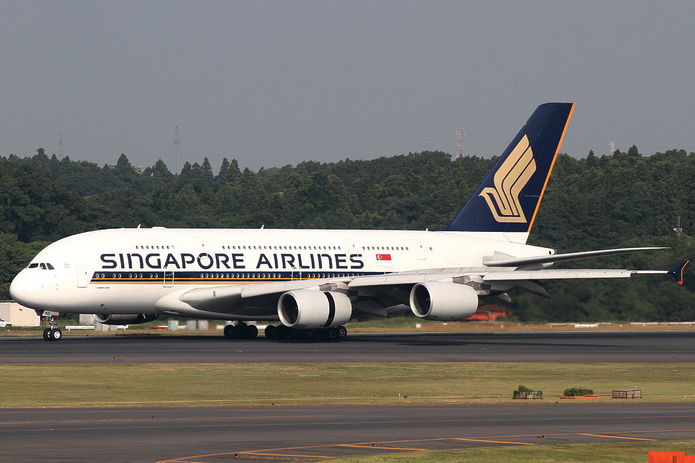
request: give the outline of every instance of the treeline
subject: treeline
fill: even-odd
[[[248,228],[339,228],[435,230],[448,224],[497,160],[470,157],[453,160],[444,152],[423,152],[365,161],[346,160],[335,163],[304,162],[296,166],[275,167],[254,172],[226,159],[216,174],[206,157],[201,164],[185,163],[180,174],[173,174],[161,160],[146,169],[134,168],[123,154],[112,167],[49,157],[40,148],[32,158],[0,157],[0,254],[4,262],[0,276],[0,298],[8,298],[9,281],[43,245],[69,235],[94,229],[144,226]],[[560,154],[529,242],[566,252],[626,246],[665,245],[672,250],[571,263],[575,266],[607,266],[667,269],[692,255],[695,245],[688,235],[693,219],[690,205],[695,203],[695,153],[675,150],[643,157],[634,145],[628,152],[599,157],[591,153],[583,160]],[[517,292],[511,311],[524,321],[695,320],[692,283],[681,288],[661,277],[637,278],[629,280],[554,282],[548,285],[551,301]],[[679,216],[684,233],[677,237],[673,230]]]

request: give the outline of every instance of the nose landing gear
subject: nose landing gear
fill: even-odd
[[[58,328],[58,324],[56,320],[59,314],[56,312],[44,311],[42,315],[42,324],[46,324],[50,326],[43,331],[43,336],[44,340],[49,341],[58,341],[62,339],[62,331]]]
[[[56,327],[54,328],[46,328],[43,333],[43,336],[44,340],[49,341],[58,341],[62,339],[62,331]]]

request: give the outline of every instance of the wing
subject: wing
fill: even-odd
[[[563,254],[554,254],[546,256],[537,256],[522,258],[509,258],[509,256],[497,256],[484,260],[484,264],[488,267],[525,267],[565,261],[622,254],[639,252],[668,249],[667,247],[641,247],[637,248],[627,248],[587,251]]]
[[[588,269],[529,269],[529,267],[553,262],[659,249],[665,248],[651,247],[603,250],[535,257],[497,259],[489,262],[488,267],[479,269],[465,268],[432,269],[334,279],[321,279],[252,284],[203,287],[182,290],[165,296],[157,302],[156,309],[161,313],[186,316],[233,316],[241,319],[278,320],[277,303],[281,296],[289,291],[308,290],[328,292],[335,291],[350,295],[353,307],[357,312],[384,316],[393,311],[410,309],[412,305],[410,294],[413,286],[430,283],[472,286],[477,295],[498,295],[504,299],[508,290],[518,287],[544,297],[549,297],[548,292],[536,281],[566,279],[587,279],[628,278],[636,274],[667,274],[673,276],[679,284],[683,285],[683,270],[689,261],[684,262],[670,270]],[[519,265],[515,270],[505,270],[513,265]]]

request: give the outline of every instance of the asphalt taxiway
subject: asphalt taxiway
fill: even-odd
[[[267,340],[261,337],[251,340],[228,340],[221,336],[165,336],[151,335],[93,336],[65,337],[62,341],[46,342],[41,337],[21,338],[0,338],[0,364],[80,364],[121,362],[126,363],[249,363],[376,362],[547,362],[574,363],[599,362],[619,363],[650,362],[695,362],[695,331],[652,331],[648,332],[584,332],[407,334],[372,335],[352,334],[342,342],[311,342],[303,340]]]
[[[695,404],[664,404],[614,403],[609,404],[526,404],[518,406],[357,407],[226,408],[114,409],[0,410],[0,461],[44,462],[49,461],[152,462],[225,462],[236,458],[269,461],[320,461],[349,456],[507,445],[533,446],[551,443],[608,442],[646,442],[664,439],[695,439]]]

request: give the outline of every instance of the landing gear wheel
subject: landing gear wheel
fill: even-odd
[[[327,339],[331,341],[335,341],[338,340],[338,330],[335,328],[329,328],[327,334]]]
[[[62,339],[62,333],[60,329],[55,329],[50,331],[50,337],[52,341],[58,341]]]
[[[223,332],[224,332],[224,336],[228,339],[232,339],[236,337],[236,327],[233,325],[226,325]]]
[[[43,332],[43,339],[47,341],[49,341],[51,340],[50,333],[51,329],[50,328],[46,328]]]
[[[258,334],[258,330],[256,326],[254,325],[248,325],[246,329],[246,338],[250,339],[254,339],[256,338]]]
[[[341,340],[342,340],[346,338],[347,336],[347,329],[343,326],[339,326],[337,327],[338,339]]]
[[[275,339],[276,337],[277,328],[273,325],[268,325],[265,329],[264,333],[266,338],[271,339]]]

